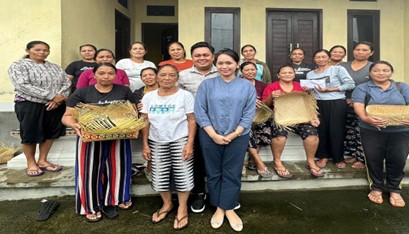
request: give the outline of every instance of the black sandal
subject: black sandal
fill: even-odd
[[[59,205],[56,201],[52,200],[51,200],[44,202],[40,210],[36,219],[38,221],[44,221],[50,218],[51,215],[55,212]]]
[[[102,207],[102,212],[108,220],[109,219],[116,219],[114,218],[118,217],[118,213],[115,206],[106,206]]]

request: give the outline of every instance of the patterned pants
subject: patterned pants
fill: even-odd
[[[76,212],[84,215],[89,214],[93,214],[101,210],[101,206],[115,206],[131,199],[130,193],[131,179],[131,151],[130,140],[116,140],[88,142],[82,142],[78,137],[77,142],[77,149],[75,173],[76,207]]]
[[[346,131],[344,145],[344,155],[346,156],[350,156],[355,157],[358,161],[363,162],[365,161],[364,153],[361,141],[360,131],[358,125],[359,118],[358,117],[355,113],[349,111],[347,112],[346,121],[346,127],[345,125]]]
[[[183,137],[183,138],[170,142],[165,143],[149,140],[149,145],[151,152],[152,174],[152,189],[158,192],[166,192],[170,191],[170,187],[171,181],[174,182],[176,192],[185,192],[190,191],[194,188],[193,167],[193,156],[187,160],[183,159],[182,152],[187,142],[188,137]]]

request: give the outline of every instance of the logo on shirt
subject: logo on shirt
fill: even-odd
[[[171,114],[175,112],[175,105],[174,105],[168,104],[170,105],[154,105],[150,107],[149,112],[149,113],[154,114]]]

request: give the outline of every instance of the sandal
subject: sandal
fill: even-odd
[[[262,170],[258,170],[257,168],[257,172],[261,177],[266,178],[272,177],[272,173],[269,171],[267,167],[266,167]]]
[[[257,168],[256,164],[252,163],[253,162],[248,162],[247,169],[252,170],[257,170]]]
[[[102,215],[98,210],[98,212],[93,214],[89,214],[85,215],[86,221],[92,223],[100,221],[102,219]]]
[[[159,218],[161,215],[165,214],[165,216],[161,219],[155,221],[154,219],[153,221],[153,216],[152,214],[151,223],[155,224],[159,223],[165,219],[172,210],[173,209],[173,205],[169,210],[163,211],[161,212],[159,208],[154,214],[157,214],[155,215]]]
[[[328,158],[322,158],[320,159],[316,162],[316,165],[321,168],[327,167],[326,166],[329,160]]]
[[[62,170],[64,168],[60,165],[54,164],[50,164],[46,166],[40,166],[39,168],[44,171],[53,172],[57,172]]]
[[[392,206],[396,207],[401,208],[405,207],[405,202],[401,196],[400,194],[396,194],[400,196],[396,198],[392,197],[392,195],[390,196],[389,201]]]
[[[343,161],[336,163],[336,167],[339,169],[343,169],[346,168],[346,163]]]
[[[129,200],[129,201],[124,202],[118,205],[119,208],[123,210],[128,210],[134,207],[132,206],[134,205],[132,201],[133,200]]]
[[[383,202],[382,192],[378,191],[372,191],[367,195],[369,200],[374,203],[377,204],[382,204]]]
[[[352,164],[358,161],[357,160],[355,157],[350,157],[346,159],[345,158],[345,163],[350,164]]]
[[[44,171],[39,168],[35,170],[32,170],[27,168],[25,171],[27,175],[27,176],[31,177],[35,177],[40,176],[44,174]]]
[[[319,168],[318,169],[310,167],[308,164],[304,167],[306,167],[311,175],[315,177],[322,177],[324,176],[324,172]]]
[[[174,225],[175,223],[176,221],[176,228],[175,225],[174,226],[174,230],[178,231],[181,230],[182,230],[188,227],[189,223],[188,216],[188,214],[183,217],[179,219],[177,217],[177,215],[176,215]],[[177,227],[178,224],[183,220],[186,219],[188,222],[184,225],[180,227]]]
[[[360,161],[355,161],[357,162],[353,163],[351,167],[357,169],[365,169],[366,167],[364,163]]]
[[[287,178],[287,179],[292,177],[293,176],[286,168],[282,169],[281,170],[275,167],[273,167],[274,170],[279,177],[283,178]]]

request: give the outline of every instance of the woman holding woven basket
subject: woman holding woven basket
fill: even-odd
[[[361,138],[366,160],[370,190],[368,197],[371,202],[378,204],[383,203],[382,193],[385,187],[385,183],[384,168],[386,172],[386,188],[390,194],[389,201],[392,206],[397,207],[405,207],[405,202],[401,195],[401,182],[404,176],[404,170],[409,152],[409,114],[404,115],[400,114],[400,120],[388,119],[388,115],[394,114],[392,110],[386,113],[383,111],[383,117],[369,114],[370,107],[377,107],[374,105],[390,105],[388,106],[381,106],[378,108],[394,107],[390,109],[406,108],[406,113],[409,113],[408,109],[409,101],[409,85],[401,82],[396,82],[391,79],[394,70],[391,64],[385,61],[373,62],[369,68],[371,80],[365,83],[358,85],[352,94],[352,100],[355,112],[360,118],[359,126],[360,128]]]
[[[130,193],[131,179],[131,145],[129,139],[113,140],[108,140],[85,142],[82,138],[82,129],[76,117],[76,106],[81,103],[88,104],[104,105],[115,103],[119,101],[129,101],[136,111],[134,96],[128,87],[120,85],[113,84],[117,70],[113,64],[109,63],[100,63],[92,70],[97,83],[86,87],[77,89],[71,96],[67,103],[67,109],[62,119],[62,121],[65,125],[74,129],[77,133],[79,137],[77,141],[77,151],[75,179],[76,197],[76,212],[85,216],[88,222],[96,222],[102,219],[102,212],[109,219],[113,219],[118,216],[116,206],[122,209],[129,209],[133,206]]]
[[[271,177],[271,173],[260,158],[259,153],[261,147],[266,146],[271,144],[271,122],[272,121],[268,120],[265,122],[257,125],[253,124],[250,133],[250,138],[248,150],[250,156],[248,162],[247,168],[250,170],[256,170],[258,174],[262,177]],[[240,69],[243,78],[251,82],[254,86],[256,90],[257,94],[256,104],[257,108],[261,108],[264,104],[261,98],[266,85],[264,82],[255,79],[257,72],[257,67],[255,63],[251,62],[244,62],[240,65]]]
[[[156,90],[145,94],[142,100],[143,106],[141,112],[143,116],[147,117],[149,121],[149,125],[142,130],[143,139],[142,153],[144,158],[151,161],[152,169],[152,189],[159,192],[163,202],[162,207],[152,214],[151,221],[154,224],[161,222],[165,219],[174,206],[172,201],[171,186],[171,181],[174,181],[174,187],[178,195],[178,207],[173,226],[174,230],[181,230],[187,227],[189,223],[187,203],[190,191],[192,190],[194,185],[193,174],[193,147],[196,130],[196,124],[194,114],[194,97],[190,92],[180,89],[176,85],[178,78],[178,70],[174,65],[167,64],[158,68],[157,80],[160,87]]]
[[[307,159],[307,163],[306,167],[312,176],[319,177],[324,176],[324,172],[316,165],[314,160],[318,145],[319,142],[317,128],[319,126],[320,122],[316,115],[309,123],[300,123],[290,127],[289,128],[302,138]],[[299,82],[294,81],[296,73],[292,65],[283,65],[278,70],[277,76],[279,80],[267,86],[263,93],[263,99],[266,104],[267,105],[273,108],[273,99],[291,92],[302,92],[304,91]],[[285,146],[288,134],[287,130],[272,124],[272,133],[271,148],[273,156],[273,168],[277,174],[279,176],[283,178],[291,178],[292,174],[286,169],[281,160],[281,156]]]
[[[13,63],[8,70],[9,76],[15,88],[16,93],[15,100],[15,111],[20,124],[20,133],[22,148],[27,160],[27,165],[26,174],[29,176],[40,176],[46,171],[54,172],[62,170],[62,166],[50,163],[47,158],[49,152],[55,139],[57,139],[64,133],[65,129],[60,120],[65,110],[65,101],[69,94],[71,83],[64,71],[61,67],[45,60],[48,56],[50,52],[50,48],[48,44],[42,41],[32,41],[27,44],[26,50],[27,54],[24,58]],[[35,156],[37,145],[39,145],[39,157],[37,162]]]

